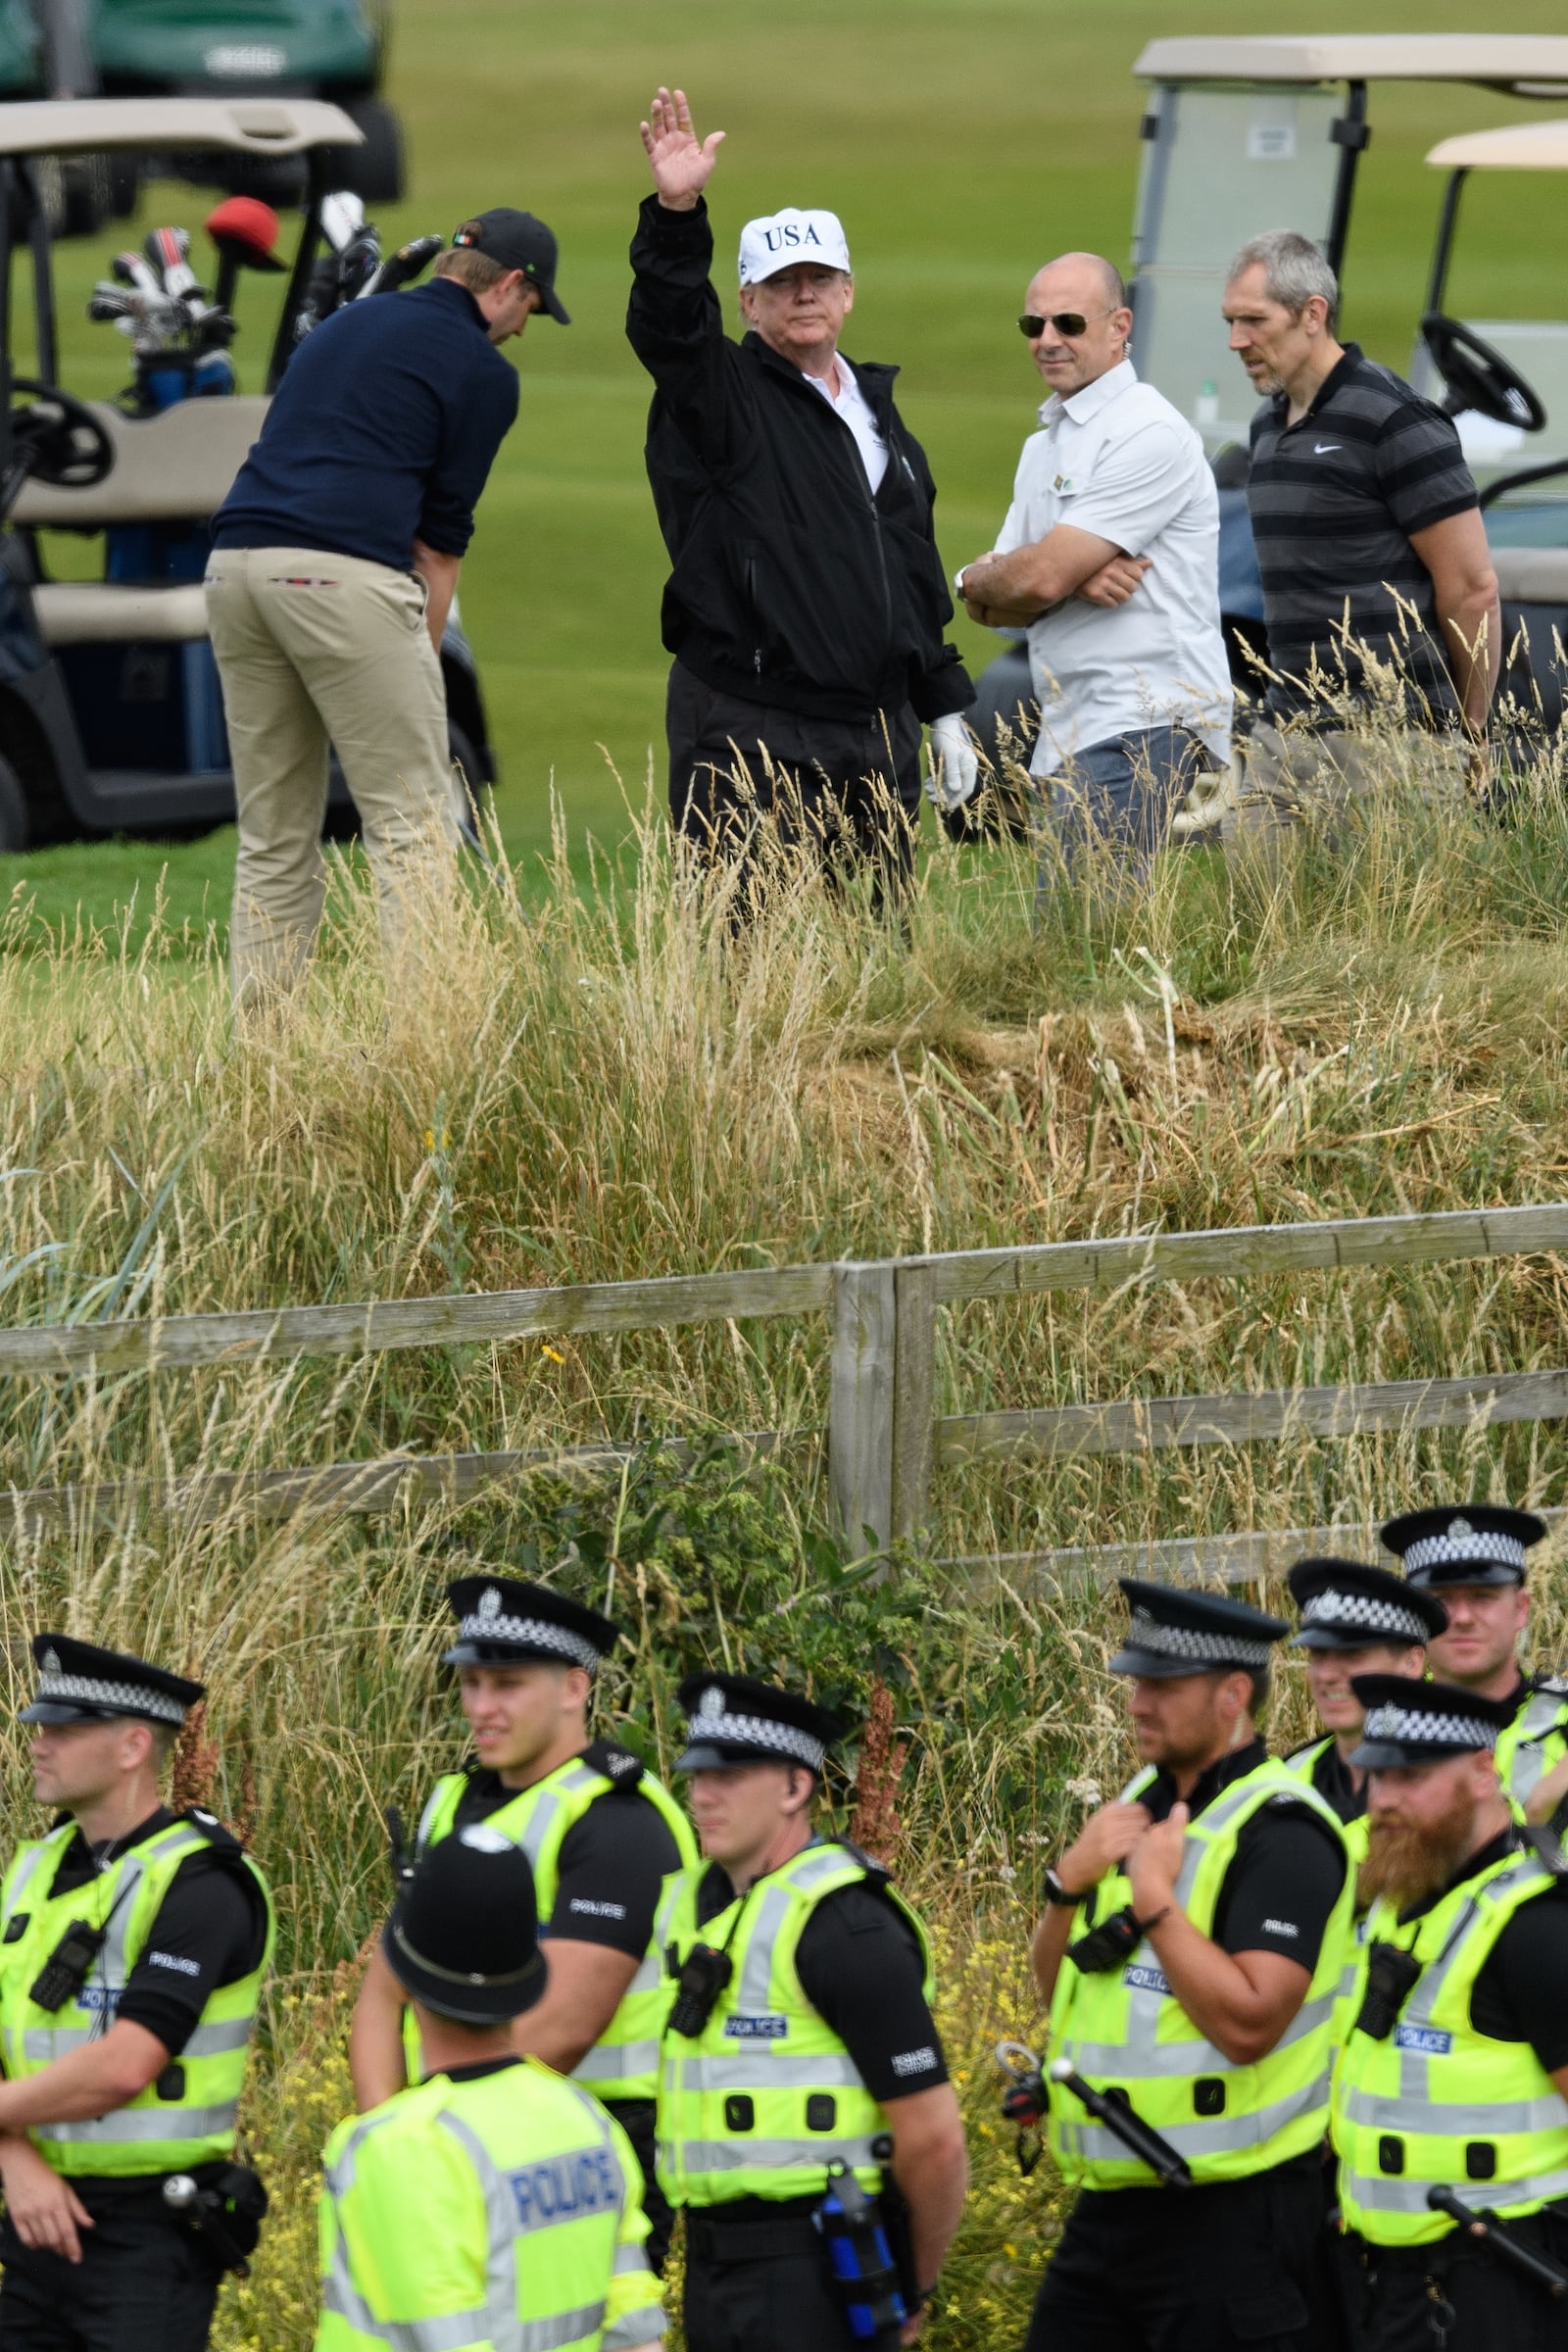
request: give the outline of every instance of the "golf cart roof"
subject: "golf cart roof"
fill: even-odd
[[[1451,136],[1431,150],[1425,160],[1431,166],[1449,170],[1568,170],[1568,120],[1554,119]]]
[[[1306,83],[1323,81],[1414,80],[1467,82],[1525,96],[1568,95],[1568,35],[1478,34],[1360,34],[1321,36],[1191,37],[1155,40],[1145,47],[1133,70],[1137,75],[1163,82],[1205,81]]]
[[[146,98],[95,98],[0,104],[0,158],[148,148],[224,149],[253,155],[289,156],[316,148],[361,145],[365,135],[342,109],[321,101],[288,98],[150,97]]]

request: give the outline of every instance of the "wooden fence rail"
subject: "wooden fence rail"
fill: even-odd
[[[880,1547],[926,1525],[936,1466],[1003,1450],[1043,1455],[1130,1453],[1150,1447],[1249,1443],[1301,1435],[1338,1438],[1368,1431],[1568,1417],[1568,1371],[1550,1370],[1219,1396],[1156,1398],[941,1417],[935,1414],[937,1310],[944,1305],[1205,1278],[1261,1279],[1292,1272],[1465,1260],[1568,1250],[1568,1201],[1532,1206],[1238,1228],[578,1286],[0,1330],[0,1377],[68,1378],[318,1358],[831,1312],[832,1320],[827,1453],[833,1519],[852,1548]],[[297,1469],[199,1474],[185,1480],[14,1491],[0,1505],[14,1528],[118,1514],[133,1503],[215,1516],[237,1508],[273,1518],[312,1508],[364,1511],[398,1507],[412,1493],[457,1499],[552,1462],[618,1469],[632,1448],[606,1445],[534,1452],[407,1457]],[[761,1432],[741,1441],[759,1451],[812,1439],[813,1433]]]

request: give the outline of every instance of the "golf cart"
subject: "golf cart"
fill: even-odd
[[[389,14],[387,0],[44,0],[47,6],[87,6],[87,36],[96,81],[88,85],[113,95],[311,96],[338,104],[355,125],[359,137],[344,146],[333,170],[332,182],[374,204],[398,201],[404,195],[404,164],[399,118],[378,93],[384,73]],[[206,166],[216,183],[279,202],[295,201],[299,192],[273,157],[270,171],[257,172],[258,159],[223,148]]]
[[[199,832],[233,819],[234,800],[217,669],[208,639],[202,583],[211,522],[256,436],[311,304],[333,157],[360,135],[340,110],[318,101],[178,98],[0,104],[0,288],[9,288],[20,255],[30,286],[36,375],[17,373],[15,302],[0,309],[0,354],[11,395],[0,415],[0,849],[118,832]],[[59,385],[51,240],[38,161],[82,153],[181,155],[220,152],[243,159],[300,159],[307,185],[299,246],[276,276],[284,292],[258,390],[219,397],[149,398],[126,406],[79,400]],[[453,751],[473,792],[494,779],[474,658],[455,621],[441,647]],[[82,534],[104,548],[95,578],[51,577],[45,533]],[[171,286],[177,266],[193,289],[181,298],[204,329],[214,314],[182,254],[179,232],[155,231],[148,252],[167,239]],[[334,761],[331,824],[343,830],[351,806]],[[211,353],[173,353],[195,377]],[[138,333],[135,286],[126,284],[127,329]],[[232,290],[238,256],[230,249],[220,264]]]
[[[1140,370],[1197,426],[1211,457],[1220,493],[1220,607],[1239,685],[1253,679],[1248,653],[1263,648],[1262,597],[1246,500],[1248,431],[1253,401],[1244,372],[1231,354],[1220,309],[1227,264],[1248,236],[1289,225],[1315,236],[1344,283],[1359,160],[1371,138],[1370,84],[1413,81],[1469,84],[1543,103],[1568,99],[1568,35],[1498,34],[1159,38],[1144,49],[1133,71],[1152,84],[1140,127],[1143,152],[1133,236],[1134,349]],[[969,719],[988,749],[1004,722],[1016,741],[1033,735],[1033,700],[1022,643],[986,667]],[[1414,380],[1455,409],[1472,451],[1485,432],[1484,417],[1467,413],[1508,397],[1495,370],[1484,368],[1471,342],[1466,371],[1458,337],[1439,334],[1442,355],[1461,371],[1446,377],[1424,357]],[[1553,329],[1565,358],[1561,421],[1568,428],[1568,328]],[[1481,134],[1494,141],[1537,133],[1550,126],[1524,124],[1515,132]],[[1428,313],[1439,309],[1443,279],[1435,277]],[[1506,405],[1509,428],[1521,418]]]

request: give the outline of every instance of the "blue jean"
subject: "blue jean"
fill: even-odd
[[[1155,853],[1167,844],[1171,823],[1196,777],[1211,764],[1203,745],[1189,729],[1167,725],[1111,738],[1075,754],[1041,784],[1052,787],[1048,817],[1070,873],[1090,846],[1111,852],[1126,879],[1142,879]],[[1049,887],[1055,874],[1050,858],[1042,863],[1041,888]]]

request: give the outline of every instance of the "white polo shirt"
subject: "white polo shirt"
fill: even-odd
[[[840,354],[835,356],[839,388],[836,395],[821,376],[808,374],[806,380],[812,385],[847,425],[854,435],[873,497],[881,482],[888,464],[888,449],[871,409],[863,395],[852,368]]]
[[[1027,631],[1032,679],[1043,713],[1032,772],[1049,775],[1073,755],[1130,732],[1171,724],[1192,728],[1221,761],[1228,758],[1232,692],[1218,611],[1218,494],[1199,436],[1183,416],[1124,361],[1065,400],[1054,394],[1040,409],[1041,429],[1023,445],[1011,504],[996,547],[1003,553],[1042,540],[1056,523],[1072,524],[1152,564],[1128,602],[1108,611],[1070,597],[1038,619]]]

